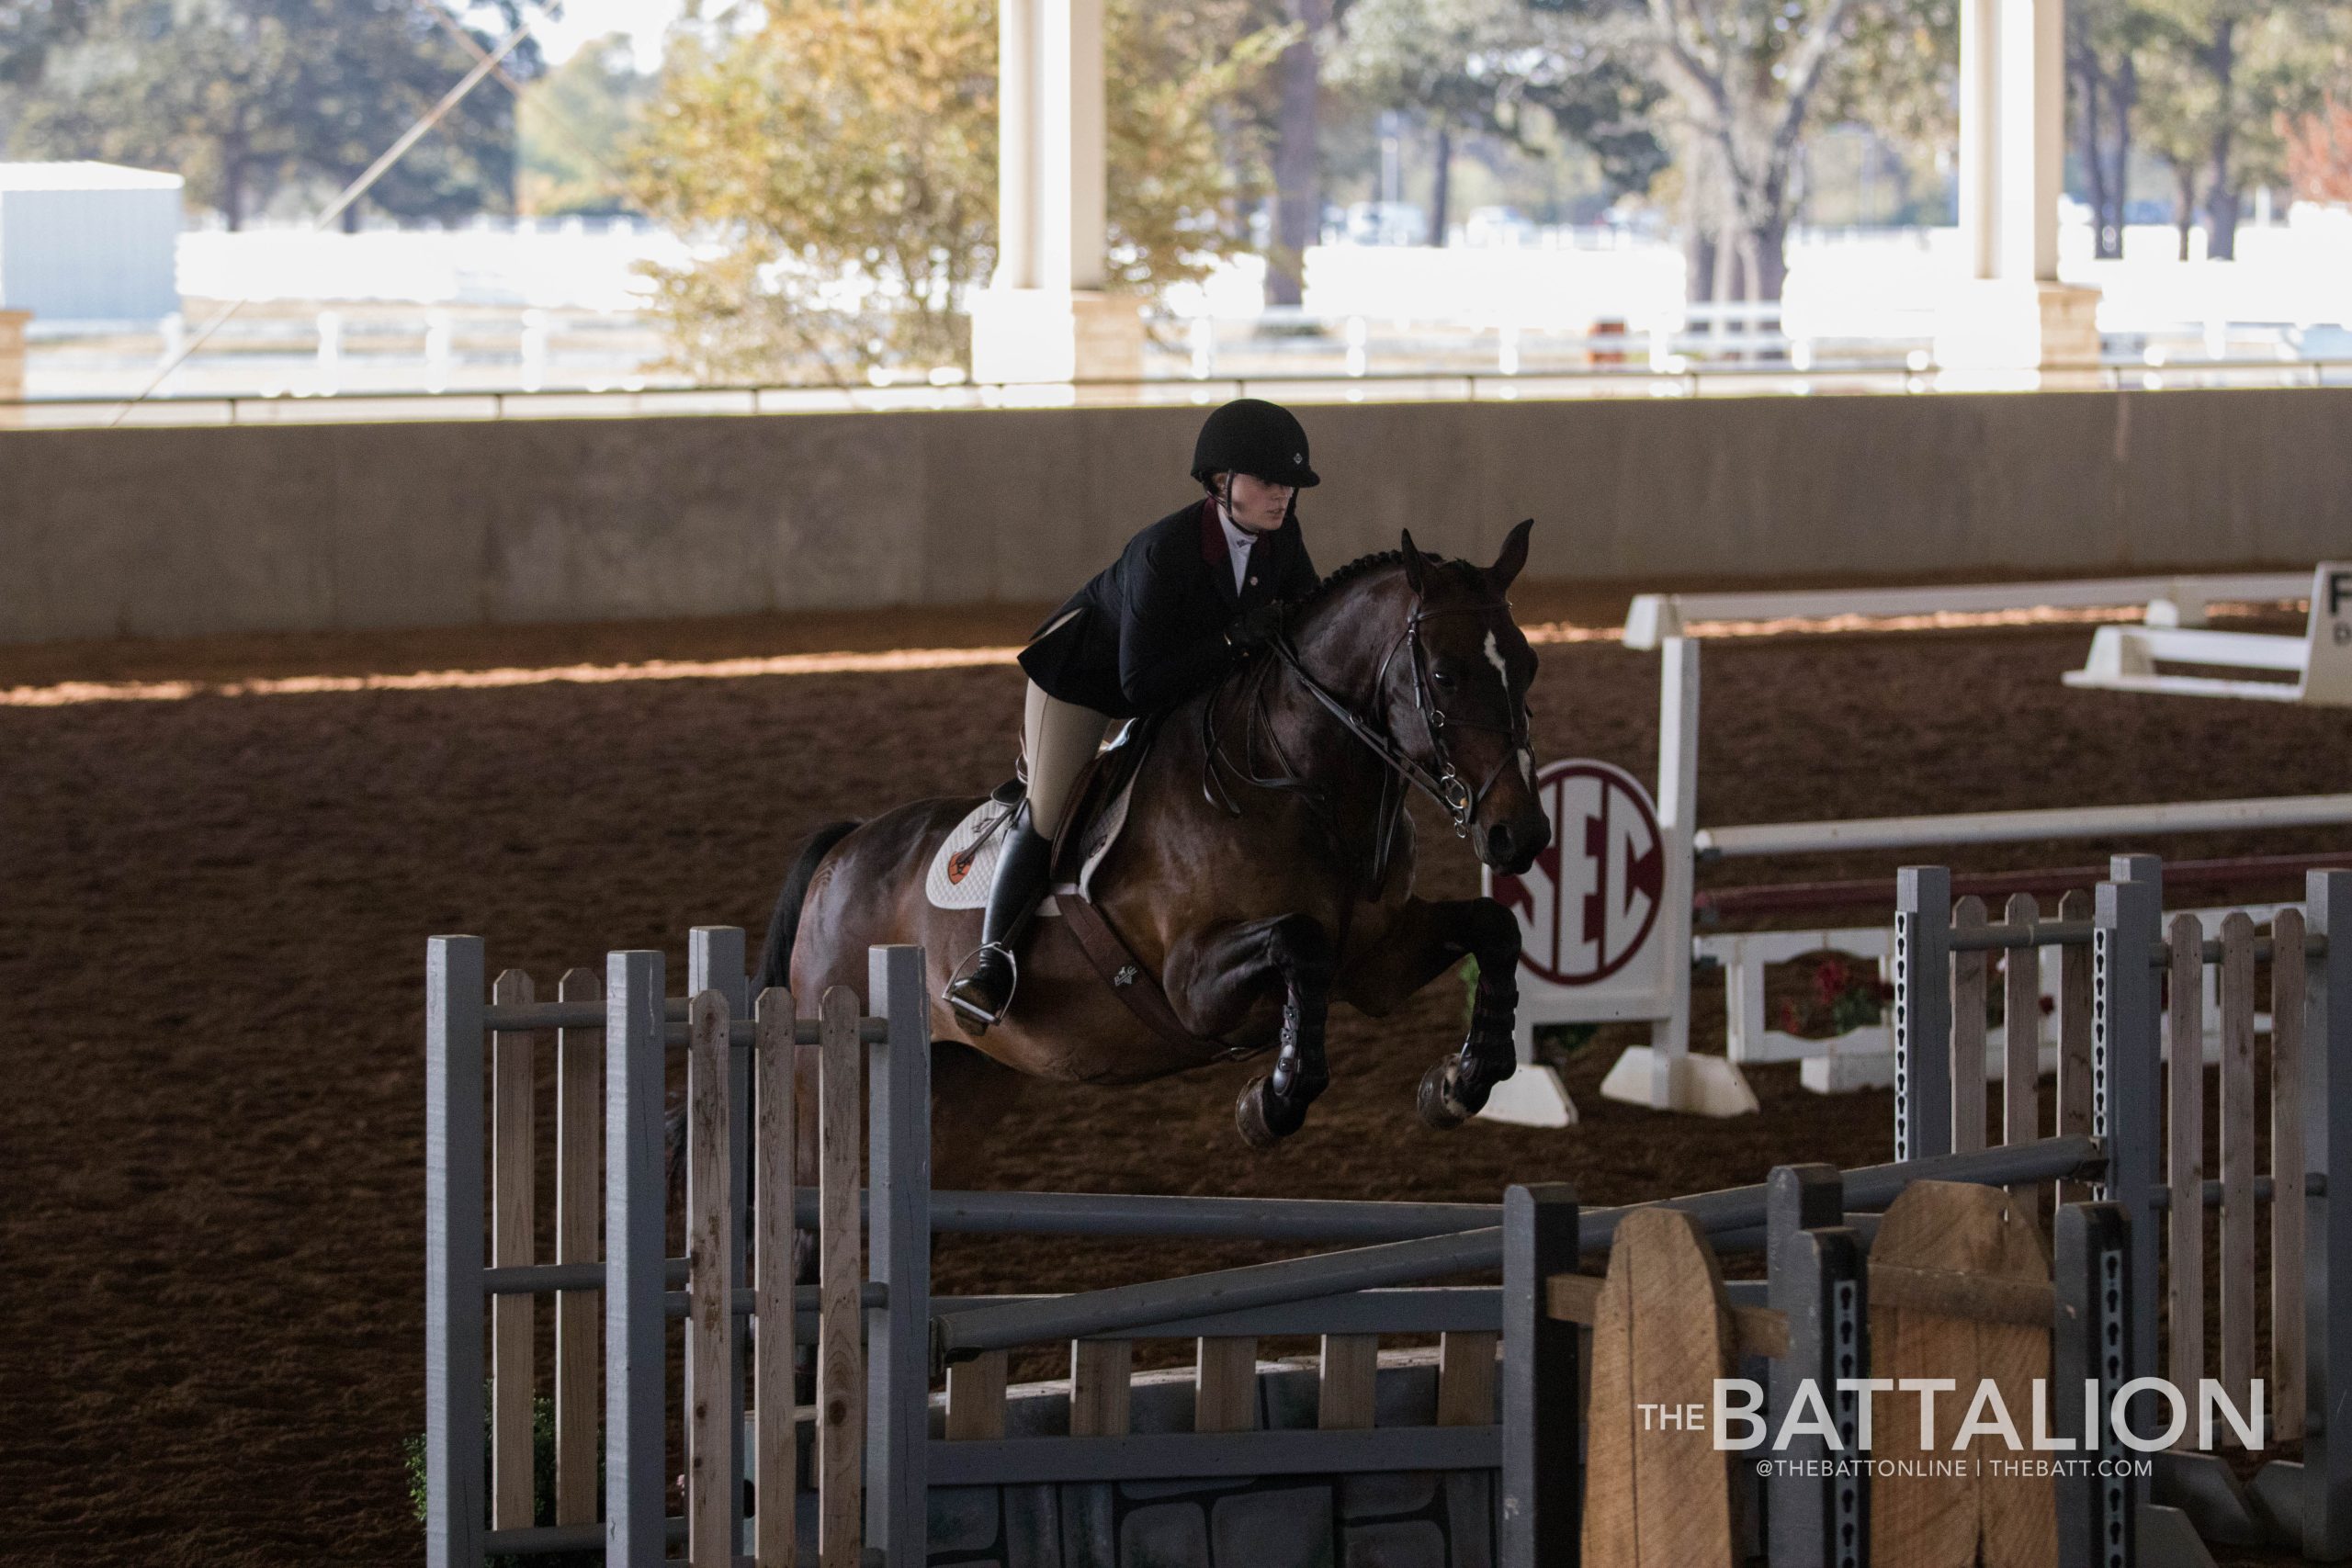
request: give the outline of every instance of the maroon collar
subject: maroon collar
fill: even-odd
[[[1207,564],[1228,563],[1231,556],[1231,547],[1223,525],[1219,519],[1215,498],[1204,501],[1200,522],[1202,559]],[[1264,539],[1276,530],[1254,536],[1251,548],[1254,554],[1256,541]]]
[[[1202,504],[1200,526],[1202,560],[1210,564],[1227,563],[1230,558],[1230,548],[1218,517],[1216,499],[1205,497]]]

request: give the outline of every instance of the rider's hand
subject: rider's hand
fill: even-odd
[[[1227,630],[1226,638],[1227,645],[1237,650],[1245,651],[1265,647],[1276,639],[1282,631],[1283,606],[1279,601],[1268,601],[1245,611]]]

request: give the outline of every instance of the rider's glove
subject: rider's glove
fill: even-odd
[[[1238,651],[1246,651],[1265,647],[1276,639],[1282,631],[1283,606],[1279,601],[1270,601],[1257,605],[1243,613],[1227,629],[1225,635],[1227,646]]]

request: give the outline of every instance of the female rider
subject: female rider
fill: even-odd
[[[1017,977],[1014,951],[1049,879],[1053,844],[1064,823],[1075,784],[1113,722],[1171,706],[1216,680],[1239,653],[1270,642],[1279,632],[1282,604],[1302,598],[1317,581],[1295,514],[1295,492],[1317,484],[1303,428],[1288,410],[1246,398],[1214,410],[1198,434],[1191,473],[1208,493],[1136,535],[1117,559],[1078,591],[1035,635],[1019,660],[1029,679],[1022,735],[1028,788],[1000,853],[986,907],[981,945],[958,966],[944,995],[968,1032],[977,1035],[999,1021],[1010,1005]]]

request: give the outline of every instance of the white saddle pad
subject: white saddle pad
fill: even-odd
[[[933,907],[945,910],[984,908],[1006,833],[1001,829],[989,835],[985,843],[978,841],[1004,816],[1006,808],[986,799],[967,815],[936,851],[926,875],[926,895]],[[1040,915],[1059,916],[1056,901],[1049,895],[1039,908]]]

